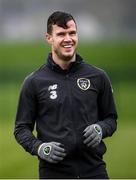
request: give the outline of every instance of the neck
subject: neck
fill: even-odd
[[[52,54],[52,57],[55,63],[58,65],[64,70],[68,69],[70,64],[72,64],[70,63],[75,61],[75,53],[74,55],[70,60],[66,60],[60,59],[54,54]]]

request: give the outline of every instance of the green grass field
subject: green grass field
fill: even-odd
[[[111,178],[136,178],[136,173],[135,169],[136,165],[136,157],[135,155],[136,143],[135,139],[136,135],[136,123],[135,121],[136,113],[135,109],[136,105],[136,97],[135,70],[136,64],[135,60],[136,58],[136,43],[122,43],[106,43],[105,44],[99,43],[87,45],[83,45],[79,47],[79,51],[89,62],[105,69],[109,73],[113,83],[114,92],[119,116],[118,123],[118,131],[110,138],[105,139],[107,147],[107,152],[104,157],[104,158],[107,163],[107,168]],[[15,140],[13,134],[17,103],[21,84],[25,76],[43,63],[46,56],[46,52],[48,52],[48,48],[41,43],[36,43],[34,44],[22,44],[0,45],[0,78],[1,82],[0,85],[0,100],[1,104],[0,113],[0,152],[1,156],[0,161],[0,178],[2,179],[11,178],[9,179],[21,178],[23,179],[38,178],[38,162],[37,157],[31,155],[23,150],[23,149]]]

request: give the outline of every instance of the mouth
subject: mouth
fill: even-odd
[[[72,48],[73,46],[73,44],[68,44],[66,45],[62,45],[64,49],[65,48]]]

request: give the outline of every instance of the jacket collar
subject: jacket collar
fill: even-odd
[[[55,63],[52,58],[52,54],[50,52],[47,59],[47,66],[54,71],[61,73],[68,74],[66,73],[75,72],[79,67],[79,65],[83,63],[83,60],[81,56],[77,54],[76,55],[76,59],[73,63],[72,61],[68,69],[67,70],[63,70],[60,66]]]

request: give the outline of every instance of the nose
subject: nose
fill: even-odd
[[[70,35],[68,34],[66,34],[64,38],[64,41],[72,41]]]

